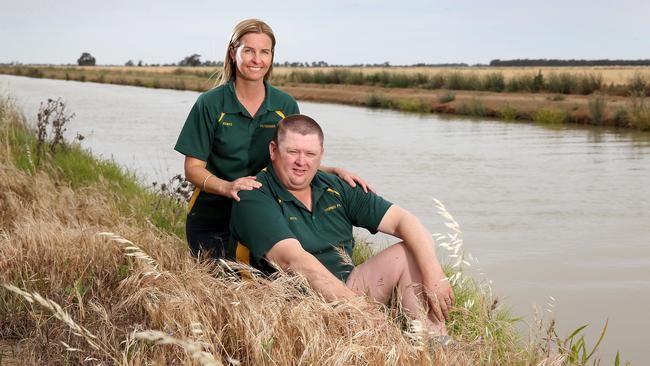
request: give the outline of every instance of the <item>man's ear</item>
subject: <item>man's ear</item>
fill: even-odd
[[[278,150],[278,146],[276,142],[275,141],[271,141],[269,145],[269,152],[271,160],[274,160]]]

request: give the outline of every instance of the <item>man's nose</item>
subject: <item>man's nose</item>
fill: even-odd
[[[297,157],[296,162],[299,165],[304,165],[306,161],[306,157],[304,153],[299,153]]]

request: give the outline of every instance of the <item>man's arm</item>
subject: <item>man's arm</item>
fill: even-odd
[[[439,321],[443,321],[448,318],[448,312],[449,308],[454,302],[454,298],[453,293],[444,273],[442,267],[437,259],[433,239],[430,233],[424,226],[417,217],[406,210],[393,204],[384,215],[377,230],[395,236],[403,240],[408,249],[414,257],[421,272],[423,277],[423,286],[432,293],[429,300],[433,313]]]
[[[269,251],[266,256],[267,260],[275,263],[286,272],[293,273],[297,273],[305,276],[311,287],[320,294],[329,302],[341,299],[354,297],[357,295],[337,278],[319,261],[312,255],[303,249],[297,239],[284,239],[275,244]]]

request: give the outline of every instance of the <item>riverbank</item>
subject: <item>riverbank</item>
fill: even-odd
[[[419,87],[390,87],[377,85],[410,85],[410,83],[392,83],[391,75],[409,75],[409,71],[391,71],[386,78],[386,82],[376,82],[373,86],[363,79],[354,85],[353,80],[317,79],[306,77],[319,71],[295,71],[280,68],[275,73],[272,83],[300,100],[344,104],[422,113],[440,113],[502,119],[512,121],[532,121],[545,124],[555,124],[570,123],[650,130],[650,103],[645,92],[650,86],[650,81],[646,82],[646,75],[626,76],[629,80],[613,75],[604,78],[593,72],[583,75],[574,70],[577,76],[570,74],[557,74],[558,86],[546,87],[557,92],[529,91],[523,86],[515,92],[507,92],[506,87],[509,80],[534,80],[535,75],[523,72],[515,73],[506,80],[503,76],[497,77],[501,82],[486,82],[495,78],[488,73],[479,77],[470,74],[451,86],[466,89],[477,83],[476,90],[443,89],[447,80],[435,88]],[[203,91],[214,86],[214,70],[210,68],[134,67],[86,67],[0,66],[0,73],[32,77],[95,82],[169,89]],[[571,94],[574,83],[576,91],[594,92],[588,95]],[[345,73],[346,69],[338,70],[321,72],[326,76],[328,72]],[[449,75],[463,75],[456,71],[450,71]],[[495,83],[503,88],[488,87]],[[599,82],[589,83],[593,78]],[[582,84],[595,85],[588,88]],[[426,77],[434,79],[435,75]]]
[[[555,347],[554,323],[541,323],[533,338],[525,340],[515,333],[512,320],[483,284],[475,282],[463,268],[452,280],[458,301],[449,326],[461,346],[457,349],[431,351],[418,340],[421,334],[406,329],[398,313],[389,310],[385,319],[372,319],[361,313],[354,303],[326,304],[316,296],[304,291],[296,278],[280,276],[272,281],[259,278],[246,282],[232,276],[226,267],[198,263],[190,257],[181,236],[183,207],[170,196],[157,194],[139,184],[135,178],[112,163],[94,159],[77,144],[67,143],[54,148],[48,142],[38,147],[38,139],[27,130],[21,112],[4,100],[0,102],[0,139],[4,152],[0,160],[0,283],[23,289],[27,293],[5,287],[0,292],[1,344],[21,343],[19,358],[23,364],[81,363],[90,356],[105,363],[137,365],[201,362],[199,356],[216,364],[227,364],[234,360],[247,364],[291,364],[299,362],[325,364],[483,364],[537,364],[541,362],[560,362],[570,350]],[[146,329],[160,330],[165,333],[137,333]],[[34,292],[49,300],[40,300]]]

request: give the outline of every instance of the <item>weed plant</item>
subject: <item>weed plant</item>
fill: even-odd
[[[455,100],[456,99],[455,94],[451,93],[452,92],[448,92],[438,97],[438,102],[443,104],[451,102]]]
[[[567,114],[565,111],[552,107],[544,107],[539,109],[533,113],[533,120],[539,123],[553,125],[563,124],[567,118]]]
[[[640,93],[633,96],[630,102],[629,113],[629,122],[631,126],[643,130],[650,130],[650,107],[648,104],[644,93]]]
[[[597,125],[601,125],[604,123],[605,117],[606,100],[605,97],[599,94],[596,94],[590,98],[588,104],[589,113],[592,123]]]
[[[513,121],[517,119],[518,115],[518,111],[516,107],[509,105],[505,105],[501,109],[500,108],[498,113],[501,118],[507,121]]]

